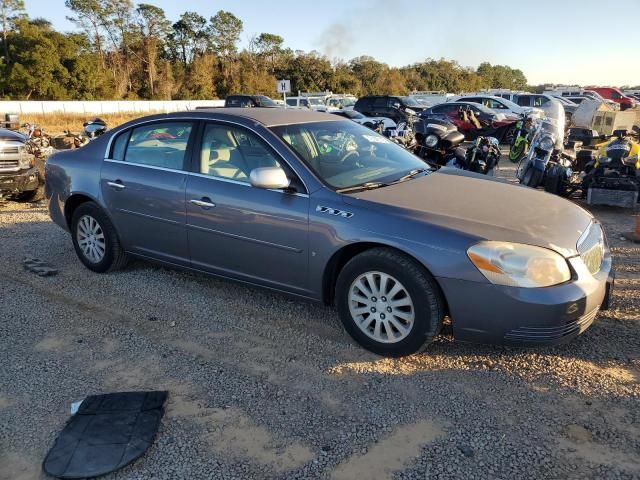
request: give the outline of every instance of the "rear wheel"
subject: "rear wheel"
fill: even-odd
[[[412,354],[424,348],[440,331],[444,314],[443,301],[439,288],[431,275],[420,265],[411,258],[389,249],[377,248],[365,252],[351,259],[341,271],[336,284],[336,302],[340,318],[347,332],[363,347],[377,354],[388,356],[400,356]]]
[[[72,240],[76,253],[83,264],[92,271],[100,273],[122,269],[127,263],[127,256],[122,248],[115,228],[107,216],[98,205],[92,202],[88,202],[80,205],[73,213],[71,226]]]

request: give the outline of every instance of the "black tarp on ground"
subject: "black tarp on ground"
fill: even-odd
[[[70,418],[43,462],[43,468],[46,473],[56,477],[73,479],[99,476],[121,468],[141,456],[151,445],[158,429],[164,411],[163,407],[168,394],[165,390],[153,392],[125,392],[88,396],[82,403],[77,413]]]

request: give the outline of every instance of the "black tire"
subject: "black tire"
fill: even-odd
[[[524,173],[522,182],[521,183],[529,187],[533,188],[537,188],[541,184],[543,176],[543,173],[536,169],[531,166],[530,165],[526,172]]]
[[[40,188],[37,188],[37,189],[29,191],[24,191],[18,194],[17,194],[13,197],[15,201],[20,202],[30,202],[36,200],[37,200],[41,193]]]
[[[515,125],[508,128],[505,133],[501,143],[508,145],[512,145],[515,140],[515,136],[517,131],[517,129]]]
[[[379,355],[394,357],[409,355],[424,349],[440,331],[444,315],[444,301],[439,287],[434,279],[424,267],[408,256],[386,248],[376,248],[364,252],[351,259],[340,272],[336,283],[335,292],[336,304],[340,318],[346,330],[354,340],[367,349]],[[380,342],[367,335],[356,323],[350,311],[350,295],[354,282],[362,275],[369,272],[379,272],[389,275],[401,283],[413,304],[414,314],[412,326],[404,338],[393,343]]]
[[[89,269],[95,272],[100,273],[122,269],[127,264],[128,256],[121,246],[120,241],[115,228],[108,217],[96,203],[92,202],[83,203],[73,212],[71,226],[72,241],[77,255],[81,262]],[[90,260],[83,251],[78,242],[78,224],[82,218],[87,216],[93,218],[98,224],[103,234],[105,247],[103,256],[101,260],[96,262]]]

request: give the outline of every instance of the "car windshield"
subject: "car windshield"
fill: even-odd
[[[418,102],[414,97],[408,96],[402,97],[402,98],[406,106],[411,107],[422,107],[423,105]]]
[[[353,99],[349,98],[342,98],[338,97],[336,98],[331,98],[327,101],[327,105],[331,107],[338,107],[340,108],[347,107],[355,105],[355,101]]]
[[[309,104],[315,106],[324,106],[325,104],[322,98],[316,97],[309,97],[308,100]]]
[[[522,111],[522,107],[520,106],[508,99],[503,98],[499,98],[499,102],[506,106],[510,109],[516,112]]]
[[[413,172],[427,170],[426,164],[420,159],[386,138],[359,124],[348,121],[328,121],[271,127],[273,131],[292,148],[301,160],[305,163],[327,184],[337,190],[361,186],[365,188],[379,186],[402,179],[406,175]]]
[[[346,116],[351,119],[361,119],[366,117],[362,114],[356,111],[351,111],[349,110],[344,112],[345,116]]]
[[[259,106],[264,107],[274,107],[278,106],[272,99],[266,96],[256,96],[255,99]]]

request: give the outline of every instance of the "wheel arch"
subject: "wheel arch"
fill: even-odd
[[[81,205],[88,202],[92,202],[98,204],[97,200],[90,196],[84,193],[74,193],[65,201],[64,206],[64,216],[67,226],[70,230],[74,211]]]
[[[322,300],[325,305],[332,305],[335,298],[335,285],[338,277],[343,267],[353,258],[357,255],[371,249],[378,248],[388,249],[410,258],[414,261],[432,277],[439,290],[439,292],[444,303],[445,314],[449,315],[449,309],[448,302],[443,290],[438,281],[427,266],[414,255],[397,247],[382,243],[365,241],[348,244],[334,253],[326,264],[323,274],[322,283]]]

